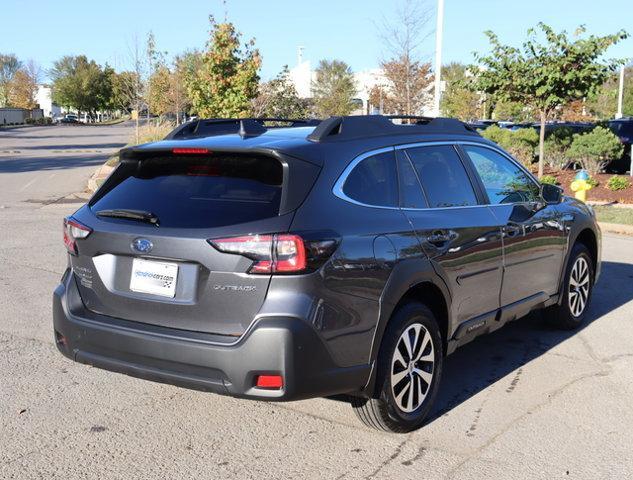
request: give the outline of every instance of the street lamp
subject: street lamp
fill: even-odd
[[[444,9],[444,0],[438,0],[437,13],[436,38],[435,67],[434,103],[434,116],[439,117],[440,113],[441,82],[442,54],[443,23]]]
[[[615,118],[618,119],[623,117],[623,98],[624,80],[625,68],[623,65],[621,68],[619,80],[618,104],[617,114],[616,112]]]

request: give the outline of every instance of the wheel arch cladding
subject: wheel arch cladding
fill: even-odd
[[[447,291],[432,280],[428,278],[419,281],[407,287],[393,303],[382,303],[380,320],[374,340],[371,356],[372,368],[367,384],[364,389],[365,394],[372,397],[376,395],[376,361],[385,335],[395,312],[403,305],[410,301],[415,301],[426,305],[432,312],[438,324],[442,338],[442,350],[446,356],[449,331],[449,320],[450,297]]]
[[[591,255],[593,272],[597,271],[596,270],[598,258],[598,248],[597,239],[595,234],[591,228],[585,228],[578,234],[575,240],[574,244],[581,243],[586,246],[589,251]]]
[[[399,301],[393,311],[395,312],[400,306],[410,301],[417,301],[427,306],[433,314],[440,330],[442,337],[443,351],[446,355],[447,348],[449,324],[448,315],[448,304],[443,291],[434,283],[430,281],[423,281],[410,287],[405,293]]]

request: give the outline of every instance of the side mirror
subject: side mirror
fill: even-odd
[[[541,195],[544,200],[547,204],[558,204],[562,201],[563,189],[557,185],[547,184],[541,184]]]

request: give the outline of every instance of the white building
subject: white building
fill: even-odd
[[[376,85],[385,83],[384,77],[381,69],[374,69],[355,73],[354,74],[357,91],[357,98],[359,101],[359,108],[354,114],[372,113],[368,104],[370,91]],[[316,72],[312,67],[310,60],[303,60],[300,55],[298,64],[289,70],[289,75],[300,98],[310,98],[313,96],[312,91],[312,84],[316,79]],[[360,106],[362,101],[362,109]]]
[[[359,108],[352,114],[374,114],[379,113],[379,105],[369,105],[369,99],[370,93],[373,87],[378,86],[388,87],[389,82],[385,77],[381,68],[375,68],[354,73],[354,77],[357,91],[357,98],[359,102]],[[312,67],[310,60],[303,60],[302,51],[304,47],[299,47],[299,51],[297,61],[297,65],[289,70],[290,78],[294,85],[300,98],[312,98],[312,84],[316,79],[316,72]],[[428,105],[425,105],[421,115],[430,115],[433,109],[432,98]]]
[[[39,108],[43,110],[44,117],[50,117],[62,114],[62,108],[52,102],[52,91],[50,87],[46,85],[38,85],[38,89],[36,95],[36,101],[39,105]]]

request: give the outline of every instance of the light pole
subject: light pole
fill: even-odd
[[[435,65],[434,105],[434,116],[438,117],[440,114],[441,81],[442,55],[443,24],[444,8],[444,0],[438,0],[437,11],[436,38]]]
[[[619,80],[618,106],[617,112],[614,118],[618,119],[623,117],[623,98],[624,80],[625,68],[623,65],[621,68]]]

